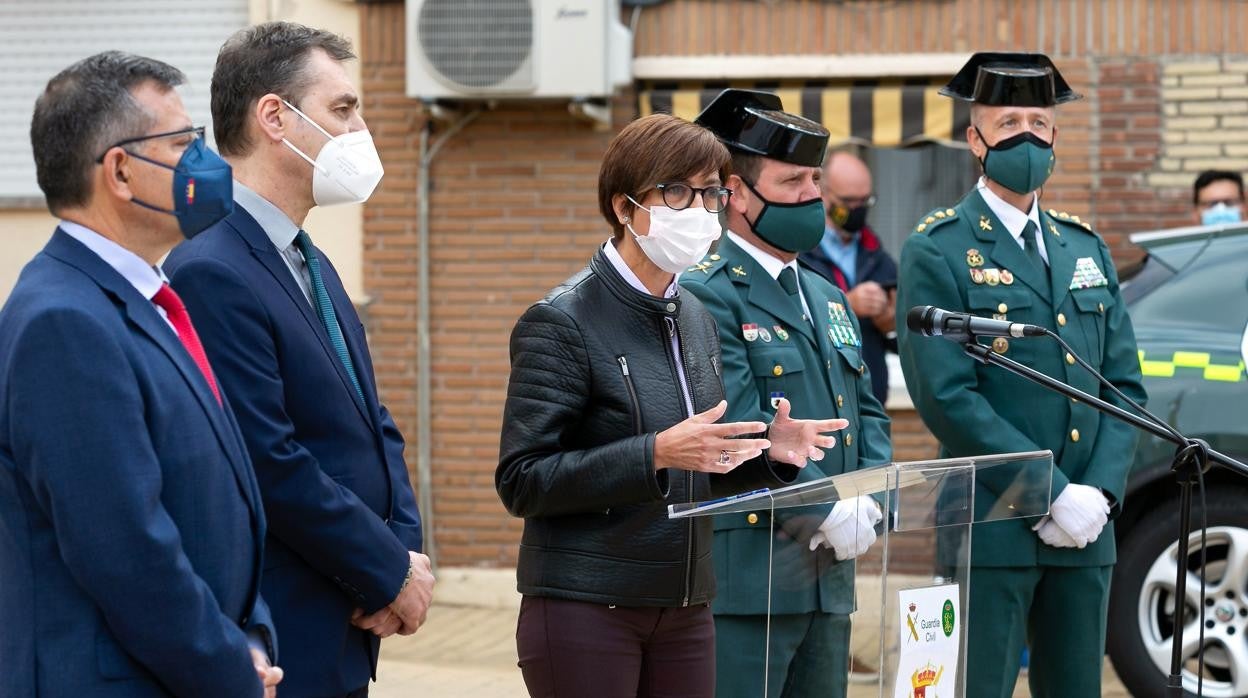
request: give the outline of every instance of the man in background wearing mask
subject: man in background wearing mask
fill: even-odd
[[[1193,220],[1200,225],[1232,224],[1241,221],[1244,198],[1243,180],[1241,175],[1235,172],[1215,170],[1208,170],[1199,174],[1193,185]]]
[[[185,76],[164,62],[111,50],[81,60],[51,79],[35,106],[30,132],[38,183],[59,226],[43,250],[27,265],[0,315],[0,648],[0,696],[272,696],[282,671],[270,666],[276,639],[259,590],[265,522],[254,474],[231,410],[232,396],[214,373],[185,308],[156,264],[173,246],[226,215],[231,208],[230,167],[204,146],[202,129],[193,127],[176,89]]]
[[[805,482],[889,462],[889,420],[873,394],[861,352],[861,329],[844,294],[815,272],[797,263],[798,254],[816,247],[823,233],[824,208],[818,187],[828,134],[820,124],[782,111],[780,99],[771,93],[728,89],[707,106],[695,122],[712,130],[731,151],[734,171],[725,184],[733,191],[726,214],[727,231],[717,251],[679,277],[683,288],[701,300],[718,324],[729,421],[771,421],[780,398],[788,398],[795,419],[846,418],[850,424],[821,461],[808,463],[797,479]],[[756,697],[763,694],[766,669],[766,696],[844,696],[849,668],[849,614],[854,608],[854,558],[864,553],[876,537],[874,528],[881,518],[880,506],[870,497],[850,497],[834,505],[779,512],[774,532],[769,511],[715,516],[714,562],[719,593],[713,606],[716,624],[717,697]]]
[[[871,376],[873,394],[882,405],[887,402],[889,377],[885,356],[886,351],[896,351],[894,306],[897,271],[895,263],[867,223],[867,217],[875,201],[871,174],[865,163],[850,152],[838,150],[830,152],[825,163],[821,187],[827,215],[824,234],[818,246],[800,255],[799,259],[831,281],[846,294],[854,314],[862,323],[861,352]]]
[[[920,336],[898,325],[900,352],[906,382],[918,413],[941,444],[942,458],[1049,449],[1054,453],[1050,514],[1041,518],[1020,518],[976,525],[971,543],[966,697],[1003,698],[1013,695],[1024,642],[1030,644],[1030,694],[1039,698],[1091,698],[1100,696],[1110,574],[1116,558],[1113,518],[1120,510],[1137,435],[1125,424],[999,368],[974,362],[957,342]],[[919,222],[901,251],[898,315],[918,304],[1051,328],[1118,389],[1138,402],[1144,403],[1136,344],[1108,248],[1089,225],[1068,214],[1041,210],[1040,191],[1055,165],[1056,105],[1078,99],[1046,55],[1025,53],[976,53],[941,93],[971,103],[967,141],[985,171],[976,188],[953,207],[934,211]],[[1104,388],[1054,341],[981,339],[996,352],[1123,408],[1127,405]],[[1008,469],[989,469],[976,476],[975,509],[982,513],[1007,492],[1012,474]]]
[[[364,329],[332,264],[301,227],[312,207],[364,202],[381,179],[382,167],[358,108],[358,97],[342,63],[355,58],[347,41],[333,34],[291,23],[273,22],[245,29],[231,37],[220,51],[212,80],[211,101],[217,145],[235,170],[235,212],[171,255],[165,267],[195,317],[209,356],[231,396],[254,464],[270,525],[263,585],[281,639],[285,670],[284,696],[364,696],[375,672],[380,637],[415,632],[425,618],[434,585],[429,560],[421,552],[421,525],[403,457],[403,439],[379,398]]]

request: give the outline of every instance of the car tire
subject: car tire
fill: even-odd
[[[1135,698],[1165,698],[1173,628],[1173,592],[1180,504],[1177,497],[1160,503],[1135,523],[1120,545],[1111,588],[1108,621],[1107,651],[1119,677]],[[1208,548],[1205,606],[1205,676],[1202,695],[1206,698],[1248,698],[1248,506],[1248,490],[1232,487],[1207,492]],[[1196,696],[1196,652],[1199,634],[1199,610],[1194,604],[1200,597],[1199,578],[1200,550],[1200,492],[1193,492],[1193,533],[1190,539],[1187,620],[1183,643],[1193,648],[1184,666],[1184,696]]]

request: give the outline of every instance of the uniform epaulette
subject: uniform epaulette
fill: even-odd
[[[1055,220],[1069,227],[1082,229],[1092,234],[1093,230],[1089,223],[1081,220],[1079,216],[1070,214],[1064,211],[1060,212],[1053,209],[1048,209],[1047,214]]]
[[[942,224],[956,219],[958,215],[955,209],[951,208],[946,208],[942,209],[936,209],[930,212],[920,220],[914,229],[915,233],[930,233]]]
[[[725,263],[725,259],[718,253],[713,253],[707,255],[698,263],[688,268],[685,273],[696,272],[701,272],[708,276],[714,272],[716,268]]]

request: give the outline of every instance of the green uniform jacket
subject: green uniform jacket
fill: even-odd
[[[1051,294],[1044,294],[1042,274],[975,189],[953,208],[935,211],[924,218],[902,248],[897,313],[901,319],[912,306],[924,305],[1052,328],[1081,356],[1128,396],[1142,404],[1145,399],[1133,330],[1122,300],[1112,259],[1104,242],[1080,219],[1050,210],[1039,215],[1049,262]],[[1102,488],[1119,511],[1137,438],[1131,427],[999,368],[982,364],[964,355],[959,343],[912,334],[898,322],[901,361],[908,389],[921,418],[940,442],[943,458],[1047,449],[1054,453],[1053,498],[1070,482]],[[1100,566],[1114,563],[1116,555],[1112,520],[1096,541],[1083,549],[1056,549],[1043,544],[1030,528],[1039,519],[1031,518],[978,524],[972,536],[972,564],[984,566]],[[995,347],[1005,356],[1122,407],[1127,406],[1104,389],[1050,338],[999,339]],[[982,514],[1008,486],[1009,471],[986,471],[978,477],[975,498],[977,514]]]
[[[809,461],[797,480],[805,482],[890,462],[889,419],[874,395],[858,346],[837,346],[829,336],[829,328],[846,335],[849,322],[857,338],[862,336],[844,295],[816,272],[805,268],[798,277],[815,324],[805,321],[797,304],[753,258],[725,236],[716,253],[680,276],[681,287],[698,297],[715,319],[719,328],[725,393],[729,404],[726,421],[772,421],[772,398],[779,392],[790,401],[792,417],[818,419],[839,417],[848,419],[851,426],[838,434],[838,442],[820,462]],[[778,538],[773,552],[768,511],[716,516],[713,554],[718,590],[713,611],[725,614],[762,614],[767,612],[768,568],[772,555],[788,560],[783,573],[777,567],[771,613],[847,612],[853,611],[853,562],[837,563],[829,548],[810,553],[804,544],[828,510],[826,506],[805,513],[799,545]],[[833,327],[828,303],[839,303],[846,313],[839,327]],[[757,336],[748,341],[742,325],[757,324]],[[798,510],[787,510],[795,520]]]

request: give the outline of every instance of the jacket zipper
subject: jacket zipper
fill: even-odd
[[[632,409],[632,418],[634,433],[638,435],[642,433],[642,424],[639,400],[630,373],[629,367],[625,356],[621,355],[617,357],[630,401]]]
[[[684,391],[686,386],[681,384],[679,374],[676,370],[676,361],[679,360],[687,380],[689,374],[687,365],[684,360],[684,338],[675,319],[665,316],[664,320],[669,335],[668,350],[670,356],[672,338],[678,338],[682,352],[680,356],[671,358],[672,366],[677,385],[680,390],[679,400],[682,412],[687,409],[684,398]],[[687,607],[690,601],[694,571],[694,537],[693,518],[689,517],[686,522],[686,535],[687,545],[686,568],[683,597],[681,607]],[[686,471],[686,491],[689,503],[694,503],[694,471]],[[689,402],[693,401],[692,389],[690,387]]]

